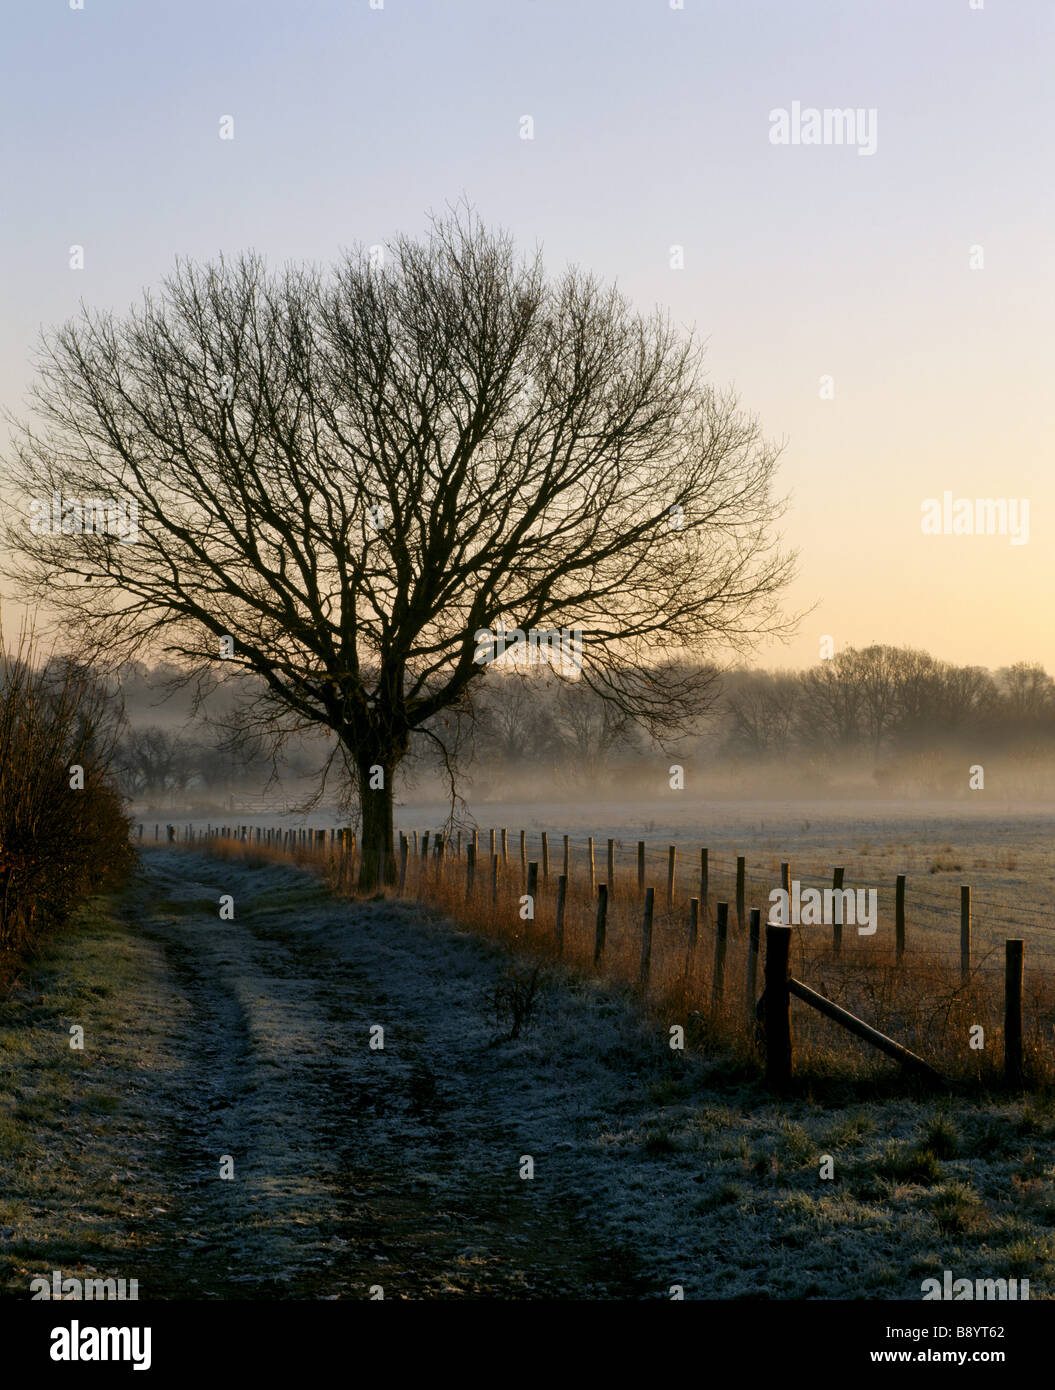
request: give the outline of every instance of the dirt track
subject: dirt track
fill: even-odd
[[[511,1118],[508,1086],[523,1087],[528,1049],[480,1044],[497,1031],[484,1018],[483,995],[505,962],[481,943],[426,925],[404,906],[333,904],[301,873],[280,867],[254,869],[175,851],[144,854],[144,877],[122,905],[119,919],[137,956],[137,1012],[160,1036],[146,1076],[135,1063],[152,1049],[126,1033],[108,1046],[108,1081],[130,1100],[138,1122],[108,1138],[121,1153],[130,1187],[148,1192],[121,1259],[114,1250],[93,1260],[96,1270],[140,1279],[140,1297],[366,1297],[380,1284],[386,1297],[484,1296],[493,1297],[641,1296],[646,1286],[611,1245],[601,1245],[574,1210],[574,1199],[550,1181],[520,1179],[519,1157],[531,1152],[542,1169],[546,1154]],[[49,1266],[75,1272],[66,1243],[77,1239],[59,1221]],[[219,920],[220,894],[235,897],[234,920]],[[369,1048],[373,1024],[385,1027],[384,1050]],[[85,1152],[81,1146],[72,1182],[83,1185]],[[233,1180],[219,1177],[224,1155],[234,1159]],[[88,1157],[103,1158],[104,1144],[90,1144]]]

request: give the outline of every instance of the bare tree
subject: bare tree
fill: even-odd
[[[573,267],[550,283],[539,258],[520,260],[506,234],[488,232],[469,211],[434,221],[425,239],[396,238],[380,263],[363,249],[345,256],[331,274],[304,267],[271,273],[255,254],[199,267],[182,261],[162,289],[124,317],[88,310],[42,340],[32,420],[20,426],[5,476],[25,509],[6,528],[24,594],[46,600],[97,659],[125,660],[145,649],[163,650],[201,675],[245,667],[266,681],[274,737],[317,724],[333,730],[360,793],[365,881],[393,875],[392,778],[414,735],[439,740],[433,716],[466,700],[481,670],[474,633],[496,626],[585,630],[582,679],[650,730],[691,714],[701,690],[691,675],[654,676],[650,665],[674,652],[747,641],[784,625],[776,603],[792,567],[770,534],[780,506],[771,493],[777,455],[732,396],[705,385],[698,343]]]
[[[743,670],[732,673],[726,678],[725,706],[731,722],[730,741],[733,747],[755,755],[786,756],[791,748],[800,714],[802,688],[800,679],[796,675],[780,672]]]
[[[1038,663],[1018,662],[996,672],[997,685],[1006,707],[1016,721],[1026,725],[1036,722],[1055,707],[1055,682]]]
[[[621,745],[627,745],[632,721],[619,703],[605,698],[588,688],[584,690],[565,682],[559,689],[554,711],[558,733],[566,748],[573,776],[598,781],[604,776],[613,752]]]
[[[133,795],[165,793],[184,790],[195,774],[196,749],[194,744],[175,733],[156,725],[129,729],[119,743],[115,757],[115,764],[126,790]]]

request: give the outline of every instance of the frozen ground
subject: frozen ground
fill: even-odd
[[[516,1041],[504,1040],[484,1001],[510,964],[506,953],[405,902],[334,903],[300,870],[219,861],[195,852],[147,851],[144,877],[115,920],[98,918],[57,941],[22,991],[0,1009],[0,1084],[14,1121],[0,1132],[0,1237],[6,1290],[24,1294],[31,1274],[55,1269],[139,1278],[141,1297],[366,1297],[379,1285],[387,1298],[662,1298],[681,1285],[687,1298],[919,1298],[921,1279],[946,1267],[968,1277],[1030,1276],[1034,1299],[1053,1287],[1050,1225],[1055,1212],[1055,1119],[1026,1102],[859,1100],[848,1107],[806,1096],[781,1104],[701,1056],[674,1052],[624,995],[598,983],[552,978],[537,1022]],[[69,1023],[86,1027],[85,1052],[68,1049]],[[234,897],[234,921],[219,920],[220,895]],[[824,1154],[834,1157],[834,1180],[818,1176]],[[384,1050],[370,1049],[373,1026],[384,1027]],[[219,1178],[223,1156],[234,1159],[233,1181]],[[529,1155],[535,1177],[520,1176]]]

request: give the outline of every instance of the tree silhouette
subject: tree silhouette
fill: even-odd
[[[396,238],[381,258],[362,249],[345,255],[330,273],[298,266],[272,273],[256,254],[200,266],[181,261],[161,290],[123,317],[90,310],[42,338],[31,421],[19,424],[5,477],[21,504],[6,528],[22,593],[45,600],[97,660],[162,650],[199,674],[237,665],[264,678],[270,705],[250,712],[277,737],[317,724],[336,732],[362,805],[363,884],[393,877],[392,778],[413,737],[443,741],[435,715],[465,707],[481,669],[474,635],[499,623],[525,630],[583,629],[582,680],[650,731],[678,724],[698,706],[706,678],[670,654],[747,641],[782,626],[776,600],[792,569],[769,532],[782,507],[771,493],[777,454],[731,395],[703,382],[700,346],[658,314],[640,315],[620,294],[574,267],[549,282],[539,256],[518,258],[511,240],[461,208],[432,223],[424,239]]]

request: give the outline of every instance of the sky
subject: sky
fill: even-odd
[[[7,0],[0,23],[0,408],[22,414],[38,330],[74,314],[80,301],[123,311],[170,271],[177,255],[204,259],[254,248],[273,262],[333,260],[343,248],[425,230],[428,213],[468,198],[486,222],[506,227],[527,250],[539,243],[552,272],[573,261],[616,283],[644,311],[659,305],[706,341],[710,380],[734,388],[769,438],[786,441],[778,482],[789,503],[781,530],[801,557],[786,608],[805,614],[792,641],[760,649],[757,662],[794,668],[816,662],[826,637],[836,649],[879,642],[922,647],[944,659],[996,667],[1021,659],[1055,668],[1052,559],[1055,276],[1051,74],[1055,57],[1055,4],[1046,0],[683,0],[477,0],[178,0]],[[923,505],[1002,498],[1019,506],[1020,534],[924,534]],[[861,110],[853,143],[775,143],[796,104],[809,136],[809,110]],[[70,269],[71,246],[83,246],[84,269]]]

